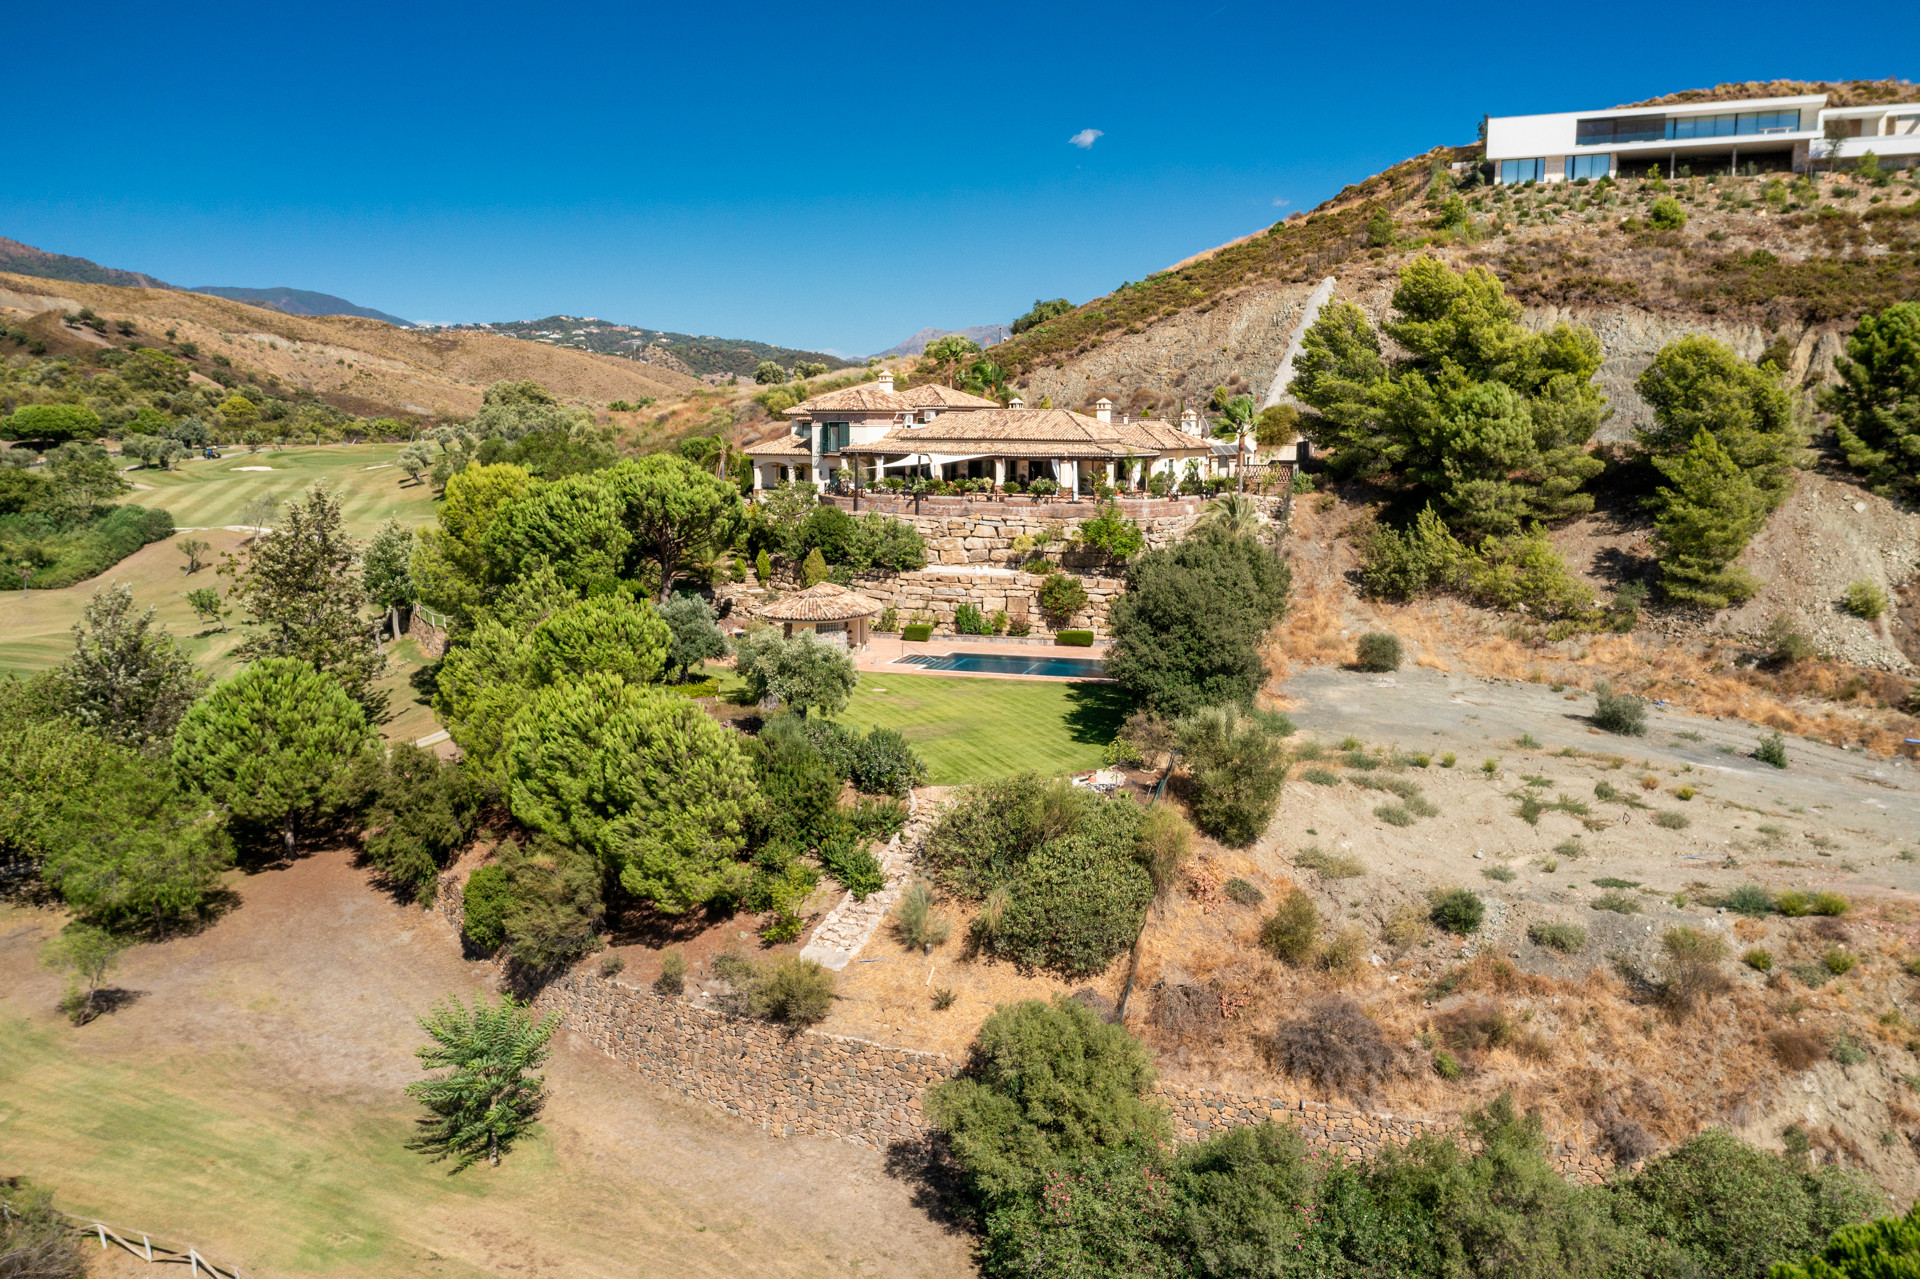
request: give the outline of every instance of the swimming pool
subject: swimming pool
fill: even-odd
[[[1026,656],[956,652],[940,655],[915,653],[901,658],[892,664],[916,667],[923,670],[948,671],[979,674],[1028,675],[1096,679],[1105,678],[1104,662],[1096,658],[1053,656]]]

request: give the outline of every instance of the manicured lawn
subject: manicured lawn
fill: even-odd
[[[1101,765],[1103,747],[1114,737],[1128,710],[1123,696],[1114,685],[1100,683],[1035,681],[862,672],[858,687],[840,721],[863,732],[876,724],[902,731],[927,763],[933,784],[954,784],[987,780],[1028,770],[1049,776],[1089,770]],[[730,669],[713,668],[721,676],[723,696],[743,686]]]
[[[302,495],[315,481],[325,480],[341,498],[346,526],[355,537],[366,538],[386,519],[394,516],[414,525],[430,523],[434,516],[431,485],[413,485],[394,464],[403,446],[389,443],[291,448],[279,452],[233,453],[217,461],[189,458],[172,471],[145,469],[128,472],[127,479],[145,487],[127,496],[126,501],[171,511],[176,524],[184,528],[218,527],[237,523],[245,505],[265,493],[284,501]]]

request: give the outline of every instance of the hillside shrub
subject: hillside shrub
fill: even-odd
[[[1776,730],[1757,744],[1751,757],[1778,769],[1788,768],[1788,761],[1783,734]]]
[[[1570,954],[1583,950],[1587,940],[1586,929],[1576,924],[1557,922],[1539,922],[1529,926],[1528,937],[1534,944]]]
[[[1864,620],[1875,620],[1884,614],[1889,605],[1888,596],[1882,588],[1870,581],[1856,581],[1847,587],[1844,597],[1844,603],[1848,612]]]
[[[498,950],[505,940],[505,917],[514,904],[511,880],[506,868],[498,864],[488,864],[475,869],[469,877],[463,891],[462,931],[479,949],[488,952]]]
[[[1362,635],[1356,643],[1356,665],[1362,670],[1372,672],[1390,672],[1398,669],[1402,660],[1402,645],[1397,637],[1387,632],[1372,631]]]
[[[764,963],[750,964],[740,961],[724,975],[734,989],[733,1006],[752,1015],[796,1027],[810,1026],[824,1019],[831,1010],[836,985],[833,973],[814,961],[791,956]]]
[[[52,519],[38,512],[0,514],[0,555],[10,567],[0,578],[0,590],[21,590],[22,580],[15,566],[31,567],[26,587],[36,590],[61,589],[100,575],[146,545],[174,536],[175,526],[170,512],[129,505],[107,508],[99,514],[73,521]]]
[[[924,784],[928,777],[928,768],[904,735],[897,730],[875,725],[853,750],[849,777],[858,790],[868,794],[904,798],[912,787]]]
[[[1254,841],[1265,830],[1278,804],[1288,765],[1282,741],[1264,721],[1230,706],[1205,708],[1177,722],[1176,736],[1185,758],[1193,794],[1192,812],[1199,828],[1229,845],[1243,846]]]
[[[979,607],[969,602],[963,602],[955,608],[954,630],[957,634],[972,635],[987,635],[992,633],[985,616]]]
[[[1653,229],[1670,231],[1683,229],[1687,222],[1687,212],[1678,200],[1668,196],[1655,200],[1649,210],[1648,220]]]
[[[1477,930],[1484,919],[1485,907],[1479,896],[1464,888],[1456,888],[1439,895],[1433,902],[1429,916],[1436,925],[1455,935],[1465,936]]]
[[[1141,838],[1148,816],[1129,799],[1103,799],[1095,792],[1026,774],[967,788],[942,813],[924,844],[920,859],[943,889],[972,902],[998,898],[993,927],[975,931],[982,949],[1027,968],[1044,968],[1075,978],[1098,972],[1132,944],[1155,888],[1148,863],[1155,856],[1152,843]]]
[[[1750,917],[1762,917],[1772,913],[1775,904],[1770,892],[1762,885],[1750,883],[1738,886],[1725,895],[1721,904],[1726,908]]]
[[[1595,690],[1596,701],[1592,718],[1594,725],[1605,731],[1623,735],[1645,735],[1648,704],[1645,699],[1629,694],[1615,694],[1609,681],[1602,680],[1597,683]]]
[[[1210,705],[1248,705],[1267,677],[1260,649],[1268,632],[1286,611],[1291,576],[1285,563],[1257,539],[1236,534],[1222,522],[1200,528],[1173,546],[1141,554],[1128,566],[1126,591],[1111,607],[1109,629],[1114,643],[1106,658],[1106,672],[1128,695],[1160,716],[1177,717]]]
[[[1275,1033],[1272,1050],[1275,1065],[1293,1075],[1312,1080],[1323,1087],[1353,1094],[1384,1079],[1397,1054],[1383,1031],[1353,1000],[1340,994],[1318,1000],[1303,1016],[1282,1023]]]
[[[1863,315],[1847,340],[1847,356],[1834,362],[1840,384],[1822,391],[1821,404],[1835,415],[1834,430],[1850,467],[1861,473],[1872,491],[1888,498],[1920,492],[1920,302],[1901,300],[1876,313]]]
[[[849,834],[828,839],[821,844],[819,854],[823,868],[860,902],[885,887],[884,871],[869,844]]]
[[[1263,923],[1259,936],[1260,945],[1277,959],[1298,966],[1310,960],[1318,949],[1321,920],[1317,907],[1306,893],[1296,888],[1280,900],[1274,913]]]
[[[1661,1002],[1677,1016],[1686,1016],[1704,998],[1725,990],[1728,984],[1718,965],[1731,953],[1728,944],[1722,937],[1683,925],[1666,929],[1662,939],[1664,978],[1660,986]]]

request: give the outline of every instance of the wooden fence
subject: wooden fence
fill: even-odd
[[[205,1274],[216,1279],[244,1279],[237,1266],[219,1264],[208,1260],[191,1245],[183,1246],[156,1240],[145,1232],[122,1230],[91,1218],[55,1211],[78,1237],[98,1240],[101,1250],[118,1247],[137,1258],[151,1264],[187,1264],[192,1276]],[[12,1218],[15,1210],[4,1199],[0,1199],[0,1213]],[[130,1236],[139,1238],[138,1244]]]

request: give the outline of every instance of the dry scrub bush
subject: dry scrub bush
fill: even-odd
[[[925,883],[915,883],[903,895],[895,912],[893,925],[896,936],[904,946],[926,953],[947,940],[951,926],[950,921],[933,910],[934,897]]]
[[[1186,863],[1191,851],[1192,830],[1187,821],[1171,805],[1157,804],[1148,811],[1136,836],[1136,848],[1152,879],[1156,893],[1164,895],[1175,882],[1179,869]]]
[[[1365,874],[1365,867],[1357,858],[1323,850],[1316,845],[1310,845],[1295,856],[1294,861],[1297,866],[1316,871],[1330,879],[1338,879],[1358,877]]]
[[[1343,929],[1323,947],[1318,957],[1319,965],[1329,973],[1344,979],[1350,979],[1362,971],[1366,949],[1366,935],[1359,927],[1350,925]]]
[[[1460,1053],[1477,1053],[1508,1045],[1514,1037],[1514,1025],[1504,1010],[1491,1002],[1464,1006],[1439,1014],[1434,1019],[1436,1030],[1447,1046]]]
[[[1318,1001],[1305,1016],[1282,1024],[1275,1033],[1273,1044],[1274,1065],[1296,1076],[1313,1080],[1325,1088],[1354,1094],[1385,1079],[1394,1061],[1395,1051],[1378,1025],[1353,1000],[1337,994]]]
[[[1158,1036],[1166,1042],[1177,1045],[1217,1042],[1225,1030],[1219,995],[1204,986],[1188,983],[1162,984],[1156,990],[1151,1023]]]
[[[1276,958],[1293,965],[1300,965],[1311,959],[1317,948],[1321,924],[1319,912],[1308,895],[1296,887],[1282,898],[1275,911],[1263,924],[1259,937],[1260,945]]]
[[[1690,1014],[1701,1000],[1728,989],[1728,981],[1717,965],[1729,955],[1728,943],[1719,936],[1682,926],[1667,929],[1663,937],[1665,977],[1660,989],[1661,1003],[1678,1018]]]
[[[1817,1033],[1798,1027],[1788,1027],[1775,1030],[1768,1037],[1774,1058],[1784,1068],[1790,1071],[1805,1071],[1827,1056],[1827,1048],[1824,1040]]]
[[[1400,947],[1409,947],[1424,941],[1428,934],[1429,924],[1428,911],[1415,903],[1403,903],[1391,912],[1382,925],[1382,938],[1389,944]]]

